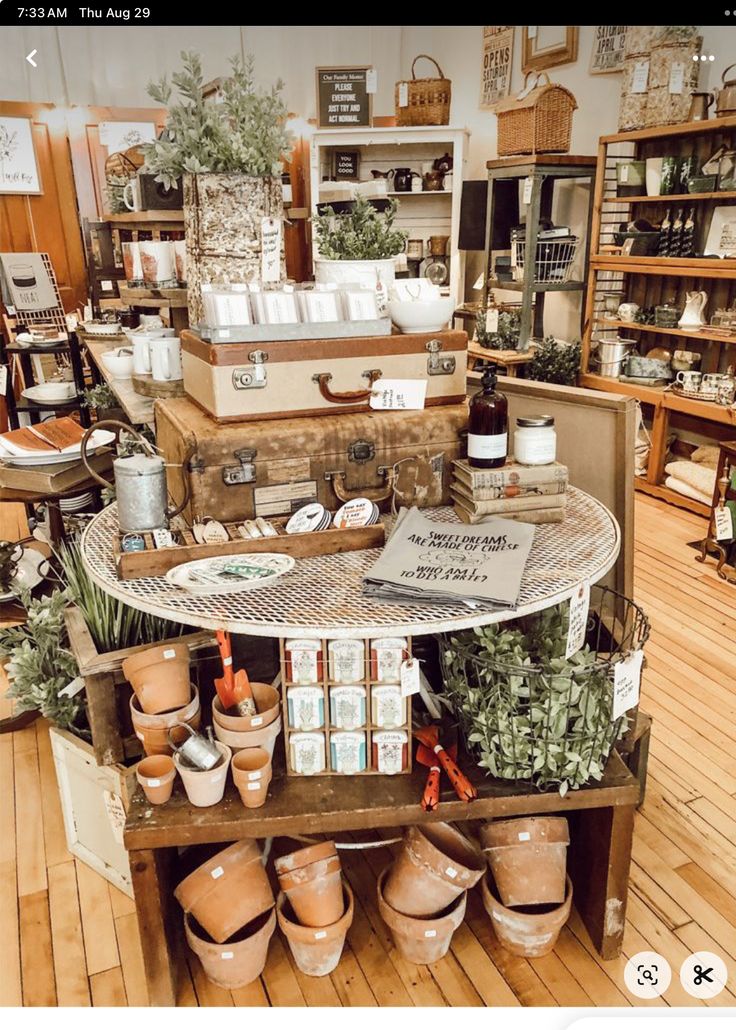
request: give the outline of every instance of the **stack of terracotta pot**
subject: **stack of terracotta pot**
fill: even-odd
[[[481,843],[490,867],[482,883],[483,902],[500,943],[513,954],[525,957],[538,957],[548,954],[554,947],[562,928],[569,918],[572,899],[572,884],[566,873],[566,860],[569,837],[568,823],[564,817],[540,816],[492,821],[481,829]]]
[[[190,681],[190,658],[187,644],[168,643],[142,650],[125,659],[122,664],[122,671],[134,690],[130,705],[133,727],[146,755],[172,755],[172,749],[169,743],[169,731],[177,742],[182,731],[178,724],[188,724],[194,729],[198,728],[201,720],[200,701],[197,689]]]
[[[275,688],[266,683],[252,682],[251,687],[258,713],[250,716],[241,716],[236,709],[225,710],[219,697],[215,697],[212,708],[213,725],[216,738],[236,753],[247,748],[263,748],[273,757],[275,742],[281,730],[282,724],[280,712],[280,694]]]
[[[462,922],[465,913],[467,892],[482,876],[485,865],[483,857],[477,846],[449,824],[438,822],[406,828],[401,849],[395,861],[378,879],[378,900],[379,910],[392,935],[396,948],[405,959],[416,964],[429,964],[441,959],[448,951],[453,934]]]
[[[277,902],[277,914],[279,925],[287,939],[296,964],[301,971],[310,976],[325,976],[336,968],[341,956],[347,932],[353,920],[354,902],[352,890],[342,877],[340,860],[334,843],[329,841],[310,846],[278,859],[275,864],[281,890]]]
[[[260,976],[265,966],[269,942],[276,926],[273,892],[263,864],[261,852],[256,842],[248,840],[235,843],[200,866],[177,886],[175,895],[185,912],[185,931],[188,944],[200,960],[207,977],[219,986],[230,989],[246,986]]]

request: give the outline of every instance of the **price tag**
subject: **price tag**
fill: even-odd
[[[420,667],[418,659],[411,659],[403,660],[400,669],[401,694],[403,698],[419,692],[420,688]]]
[[[499,308],[490,308],[486,311],[485,322],[485,331],[490,334],[497,333],[499,322]]]
[[[715,529],[715,537],[716,541],[729,541],[733,539],[734,531],[732,513],[730,509],[724,506],[715,509],[714,513]]]
[[[219,879],[223,874],[224,876],[224,871],[223,867],[219,866],[211,871],[211,878],[215,879]]]
[[[565,655],[566,660],[579,651],[583,646],[585,639],[590,601],[590,584],[586,581],[578,586],[570,601],[569,618],[569,624]]]
[[[70,698],[72,698],[82,691],[85,686],[85,682],[84,677],[78,676],[63,688],[59,692],[59,696],[64,696]]]
[[[622,162],[620,165],[619,177],[619,181],[623,184],[628,182],[630,165],[628,162],[624,163]]]
[[[265,217],[261,219],[261,281],[266,282],[280,282],[281,275],[280,264],[282,227],[280,219]]]
[[[102,280],[100,284],[101,290],[106,291],[112,291],[114,287],[114,283],[110,280]]]
[[[636,62],[635,64],[630,93],[635,94],[642,94],[647,92],[650,60],[646,59]]]
[[[366,94],[375,94],[377,91],[377,70],[373,68],[366,70]]]
[[[7,366],[0,366],[0,396],[6,396],[7,381],[7,377],[8,371]]]
[[[525,178],[523,188],[522,203],[526,205],[530,203],[531,199],[533,183],[533,178],[529,176]]]
[[[474,283],[472,288],[477,291],[482,289],[484,284],[484,273],[481,272],[478,277]]]
[[[106,789],[103,793],[103,799],[113,836],[116,842],[121,845],[123,844],[123,833],[126,819],[126,815],[122,800],[118,795]]]
[[[684,65],[680,62],[676,62],[671,66],[669,81],[669,93],[672,95],[682,95],[684,86]]]
[[[638,650],[614,666],[614,692],[612,717],[614,721],[638,703],[640,692],[641,673],[643,658],[643,650]]]
[[[6,309],[8,316],[13,317],[16,315],[16,310],[14,306],[10,304],[6,304]]]
[[[399,85],[399,106],[404,107],[408,106],[408,82],[401,82]]]
[[[379,379],[373,384],[370,401],[370,407],[375,410],[417,410],[424,409],[427,385],[426,380],[401,379]]]

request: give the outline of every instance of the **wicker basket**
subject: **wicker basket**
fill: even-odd
[[[395,105],[397,126],[449,125],[451,94],[451,80],[445,78],[439,64],[429,55],[419,54],[412,63],[412,79],[397,82],[395,88]],[[415,75],[415,64],[421,57],[433,62],[440,77],[417,79]],[[400,106],[400,90],[405,85],[407,89],[407,105]]]
[[[497,150],[500,157],[524,154],[549,153],[569,153],[573,111],[578,107],[574,95],[565,87],[551,83],[547,74],[543,73],[546,83],[540,85],[540,76],[536,77],[533,87],[525,85],[518,97],[502,100],[497,104],[498,132]]]

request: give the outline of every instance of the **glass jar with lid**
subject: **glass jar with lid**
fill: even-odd
[[[552,464],[556,458],[556,434],[553,417],[546,415],[534,417],[517,418],[514,439],[514,451],[515,459],[518,463],[530,466]]]

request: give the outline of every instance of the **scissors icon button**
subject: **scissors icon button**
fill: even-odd
[[[724,990],[728,977],[728,972],[725,962],[718,955],[707,952],[697,952],[689,956],[682,964],[680,971],[680,978],[682,986],[691,996],[704,1000],[714,998]]]
[[[697,986],[701,985],[705,980],[709,983],[713,983],[713,979],[710,974],[714,972],[712,966],[705,970],[702,969],[701,965],[697,964],[693,968],[694,975],[693,983]]]

